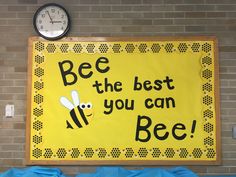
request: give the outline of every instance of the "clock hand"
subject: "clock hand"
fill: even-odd
[[[50,21],[53,25],[53,21],[50,15],[49,11],[46,11],[50,19]]]
[[[53,21],[53,23],[62,23],[62,21]]]

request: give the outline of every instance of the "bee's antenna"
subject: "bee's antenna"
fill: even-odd
[[[61,97],[60,100],[61,104],[70,110],[74,109],[74,105],[65,97]]]
[[[79,96],[77,91],[73,90],[71,93],[72,98],[75,106],[78,106],[80,103]]]

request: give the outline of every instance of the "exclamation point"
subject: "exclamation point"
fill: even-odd
[[[196,120],[193,120],[191,131],[192,135],[189,137],[193,138],[193,135],[195,131],[196,125]]]

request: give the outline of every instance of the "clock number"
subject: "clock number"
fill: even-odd
[[[63,25],[67,24],[66,23],[65,19],[63,22]]]
[[[62,20],[63,19],[65,15],[63,13],[61,16]]]
[[[45,14],[42,14],[41,17],[44,18],[45,18]]]
[[[38,20],[38,23],[41,24],[42,22],[42,20]]]
[[[40,29],[43,29],[43,26],[41,24]]]
[[[54,13],[55,13],[55,9],[51,9],[51,12]]]

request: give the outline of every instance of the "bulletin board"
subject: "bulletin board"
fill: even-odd
[[[102,164],[111,165],[115,164],[128,165],[173,165],[206,164],[210,165],[219,164],[221,159],[220,148],[219,90],[217,41],[215,37],[185,37],[113,38],[101,38],[97,37],[81,38],[66,38],[59,41],[47,41],[37,37],[31,37],[29,41],[28,78],[28,102],[26,140],[26,158],[27,164],[72,164],[89,165]]]

